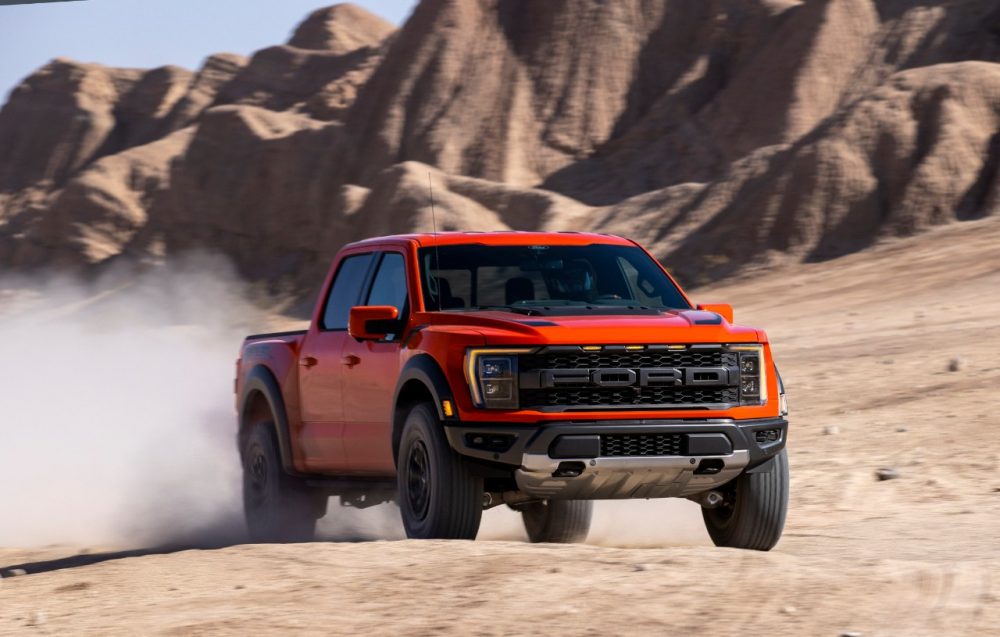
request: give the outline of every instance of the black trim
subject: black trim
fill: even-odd
[[[453,417],[446,417],[442,410],[441,401],[447,399],[454,401],[453,395],[444,373],[434,358],[428,354],[418,354],[410,359],[402,369],[393,396],[393,405],[397,404],[401,390],[409,380],[419,380],[424,384],[433,396],[439,419],[443,421],[457,421],[457,409]]]
[[[262,365],[258,365],[249,372],[244,380],[242,393],[240,398],[238,446],[242,454],[244,437],[249,433],[249,423],[245,422],[248,398],[253,392],[260,392],[267,402],[274,420],[275,431],[279,446],[279,451],[283,468],[289,475],[299,475],[294,466],[287,415],[280,386],[269,369]]]
[[[599,435],[563,435],[556,438],[550,447],[549,452],[550,457],[555,458],[595,458],[599,456],[601,451],[600,446],[601,439]]]
[[[747,469],[751,469],[773,458],[786,444],[788,421],[783,418],[749,420],[708,419],[569,421],[523,425],[464,422],[460,424],[446,423],[445,431],[451,445],[455,451],[467,457],[499,463],[514,467],[520,466],[524,453],[547,454],[559,436],[590,436],[604,434],[647,434],[666,433],[689,434],[723,434],[731,444],[734,451],[746,450],[750,453]],[[514,436],[514,443],[503,453],[472,448],[467,443],[466,434],[506,434]],[[781,431],[778,440],[771,442],[757,443],[756,431],[775,429]]]
[[[714,318],[700,319],[694,321],[695,325],[721,325],[723,320],[720,314],[714,314]]]
[[[296,330],[292,331],[288,331],[257,334],[250,335],[245,338],[245,341],[254,340],[259,340],[291,336],[305,335],[308,330]]]
[[[688,404],[681,403],[677,404],[638,404],[604,405],[558,406],[529,406],[524,408],[544,413],[588,412],[601,411],[611,412],[616,411],[725,411],[741,405],[737,403],[692,403]]]
[[[455,408],[454,415],[448,418],[444,415],[441,403],[446,399],[451,400],[454,405],[454,397],[445,375],[438,363],[431,355],[423,353],[412,357],[404,366],[400,373],[393,395],[392,403],[393,407],[393,455],[396,456],[406,414],[399,411],[400,403],[400,394],[407,383],[414,380],[420,382],[431,394],[435,410],[440,421],[447,423],[458,423],[457,406]]]

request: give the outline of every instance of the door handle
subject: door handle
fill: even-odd
[[[314,357],[310,356],[307,356],[300,359],[300,364],[306,368],[310,368],[318,364],[318,360]]]
[[[361,362],[361,358],[352,354],[343,356],[342,360],[343,364],[349,367],[353,367]]]

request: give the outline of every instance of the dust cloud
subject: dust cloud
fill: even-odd
[[[234,441],[233,366],[243,334],[263,318],[223,260],[194,256],[180,265],[153,269],[136,277],[111,274],[93,283],[52,276],[44,281],[0,280],[0,392],[3,409],[0,430],[0,546],[36,546],[54,544],[134,546],[171,542],[225,542],[241,538],[239,464]]]

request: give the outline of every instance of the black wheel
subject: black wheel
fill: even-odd
[[[524,524],[530,541],[536,543],[542,542],[553,543],[575,543],[584,541],[588,535],[592,518],[593,502],[586,500],[549,500],[519,505],[516,509],[521,511]]]
[[[245,442],[242,454],[243,462],[243,496],[245,517],[250,540],[256,542],[302,542],[314,540],[316,520],[324,514],[328,497],[324,494],[308,491],[283,470],[272,423],[260,423],[253,426]]]
[[[470,474],[461,457],[452,450],[448,443],[432,406],[418,403],[407,416],[401,438],[397,462],[399,502],[403,524],[408,538],[473,539],[477,536],[482,514],[483,479]]]
[[[702,509],[703,516],[707,530],[715,545],[720,546],[768,551],[775,546],[781,537],[787,513],[789,492],[789,476],[786,450],[782,450],[771,462],[767,470],[755,473],[744,473],[720,490],[724,496],[723,504],[713,509]]]

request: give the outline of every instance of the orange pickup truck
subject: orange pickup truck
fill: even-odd
[[[301,541],[311,539],[332,495],[344,506],[364,507],[394,499],[409,538],[476,538],[484,508],[505,505],[521,512],[529,539],[538,542],[575,542],[587,537],[594,499],[684,497],[700,503],[708,532],[717,545],[768,550],[779,541],[786,517],[789,479],[785,446],[788,424],[783,386],[763,331],[735,325],[729,305],[695,305],[651,254],[630,240],[598,234],[500,232],[420,234],[374,238],[345,246],[335,259],[306,331],[248,336],[237,363],[238,446],[244,470],[244,504],[249,533],[257,541]]]

